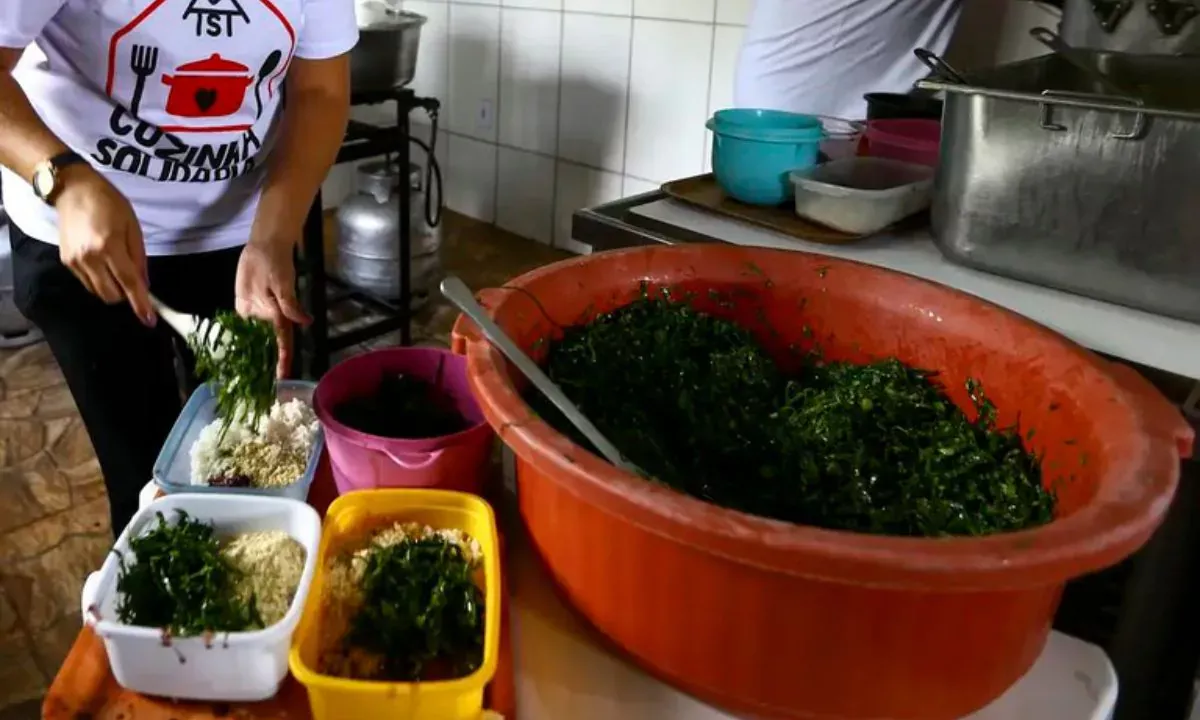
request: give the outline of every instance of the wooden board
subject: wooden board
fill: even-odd
[[[748,205],[735,200],[726,195],[717,184],[712,173],[664,183],[660,189],[674,199],[704,210],[760,226],[803,240],[826,244],[844,244],[859,240],[866,236],[843,233],[799,217],[795,214],[791,205],[769,207]]]
[[[252,703],[185,702],[146,696],[126,690],[118,685],[111,672],[103,642],[89,627],[83,627],[45,697],[42,718],[48,720],[312,720],[305,687],[288,675],[276,696],[264,702]],[[506,565],[502,560],[501,585],[501,635],[497,672],[485,693],[485,706],[507,720],[515,720],[516,716],[512,647],[508,608]],[[336,495],[326,456],[322,461],[310,492],[309,503],[322,514]]]

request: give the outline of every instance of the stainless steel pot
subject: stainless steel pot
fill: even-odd
[[[390,13],[387,21],[360,28],[360,39],[351,53],[351,86],[353,92],[381,92],[406,85],[412,81],[416,70],[422,26],[427,22],[427,17],[411,12],[403,11]]]
[[[399,186],[401,175],[396,164],[382,161],[362,165],[356,173],[357,192],[340,205],[337,213],[338,235],[337,253],[338,275],[351,285],[393,301],[399,297],[400,258],[399,247]],[[434,282],[438,280],[442,269],[440,255],[441,236],[438,229],[430,227],[425,219],[424,198],[419,165],[411,165],[409,174],[410,190],[410,288],[416,305],[425,300]]]
[[[1200,0],[1064,0],[1060,32],[1066,42],[1073,46],[1092,49],[1145,54],[1200,54]]]
[[[1134,55],[1080,50],[1075,57],[1094,65],[1095,73],[1085,73],[1055,54],[966,75],[965,84],[942,80],[922,81],[921,86],[946,92],[941,158],[933,206],[933,237],[949,259],[983,270],[1187,320],[1200,321],[1200,244],[1195,241],[1195,211],[1200,201],[1200,83],[1200,58]],[[1095,74],[1105,75],[1119,86],[1137,91],[1140,98],[1106,95]]]

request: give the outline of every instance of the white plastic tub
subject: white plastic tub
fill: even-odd
[[[790,176],[794,189],[795,212],[799,216],[840,231],[860,235],[872,234],[928,207],[932,197],[934,170],[928,167],[879,158],[854,157],[833,161],[804,170],[793,171]]]
[[[268,530],[284,530],[306,549],[305,564],[294,600],[283,620],[261,631],[219,634],[206,641],[203,637],[171,638],[166,646],[160,629],[125,625],[116,620],[119,558],[111,552],[99,571],[90,575],[84,585],[81,604],[84,623],[91,626],[104,643],[113,674],[122,687],[143,694],[190,700],[241,702],[272,698],[288,671],[288,654],[293,632],[298,624],[314,573],[321,532],[321,519],[309,505],[289,499],[244,495],[184,494],[163,497],[142,508],[117,540],[113,548],[131,560],[130,539],[152,528],[160,511],[170,523],[177,517],[176,510],[181,508],[194,518],[214,524],[219,535]]]

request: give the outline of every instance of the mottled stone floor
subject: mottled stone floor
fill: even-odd
[[[53,678],[80,627],[79,600],[83,577],[99,567],[112,541],[103,481],[88,439],[64,381],[46,345],[40,344],[14,351],[0,351],[0,720],[23,720],[40,717],[40,698]],[[475,288],[494,286],[529,269],[564,258],[566,254],[465,218],[447,214],[443,235],[443,261],[447,269]],[[445,343],[456,313],[439,301],[423,309],[414,327],[415,341]],[[338,307],[336,323],[358,322],[354,308]]]

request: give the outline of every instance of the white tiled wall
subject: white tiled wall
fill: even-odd
[[[538,241],[578,251],[586,249],[569,238],[572,211],[656,188],[664,181],[705,171],[708,147],[703,124],[714,104],[727,105],[732,92],[733,65],[751,0],[406,0],[404,7],[431,18],[423,30],[415,91],[442,100],[441,124],[448,137],[437,152],[445,173],[447,206]]]
[[[573,210],[656,189],[662,182],[709,170],[710,139],[703,123],[713,110],[730,105],[736,60],[753,0],[405,0],[404,7],[430,18],[424,28],[414,88],[419,95],[438,97],[443,104],[438,156],[445,175],[447,206],[538,241],[579,251],[585,249],[570,240],[570,220]],[[952,59],[967,66],[1029,53],[1028,26],[1055,23],[1031,3],[969,3]],[[339,168],[325,188],[330,205],[349,191],[350,168]],[[355,108],[358,118],[376,120],[370,108]]]

